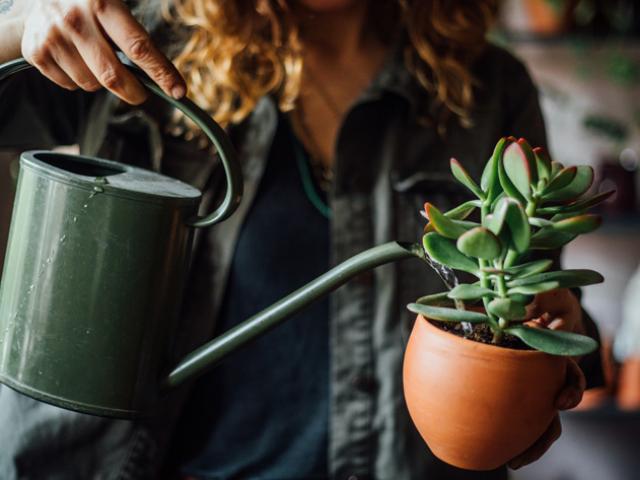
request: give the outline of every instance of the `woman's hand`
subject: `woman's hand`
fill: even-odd
[[[584,333],[582,321],[582,311],[578,300],[569,289],[558,289],[537,295],[532,303],[528,308],[529,317],[533,319],[526,323],[534,327],[555,329],[569,331],[577,333]],[[567,371],[565,385],[557,396],[555,405],[558,410],[566,410],[576,407],[580,402],[586,386],[586,381],[583,373],[575,360],[567,357]],[[509,462],[509,467],[516,469],[538,460],[561,435],[561,423],[557,414],[543,435],[530,447],[524,452]]]
[[[126,69],[116,57],[113,44],[121,50],[170,96],[180,98],[186,94],[185,82],[176,69],[152,42],[147,32],[135,19],[121,0],[34,0],[30,10],[25,17],[21,48],[23,56],[46,76],[59,85],[70,90],[81,88],[87,91],[95,91],[104,87],[128,103],[139,104],[146,100],[147,92],[133,74]]]

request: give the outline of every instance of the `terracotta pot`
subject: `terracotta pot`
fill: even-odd
[[[475,342],[444,331],[419,316],[416,321],[405,352],[403,372],[405,399],[413,422],[433,453],[443,461],[460,468],[472,470],[491,470],[499,467],[525,450],[546,430],[556,413],[554,402],[565,381],[566,361],[563,357],[552,356],[538,351],[509,349]]]

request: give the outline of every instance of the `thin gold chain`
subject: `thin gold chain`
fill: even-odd
[[[341,120],[343,113],[344,115],[344,110],[339,107],[337,101],[333,98],[329,92],[315,76],[311,70],[308,66],[305,68],[306,76],[310,81],[313,85],[313,86],[327,106],[333,113],[337,120]]]
[[[319,157],[320,150],[314,137],[311,132],[306,120],[301,103],[299,101],[292,113],[296,116],[291,115],[292,125],[299,135],[303,136],[303,143],[307,145],[307,154],[309,158],[309,162],[319,186],[323,191],[327,192],[333,180],[334,174],[333,167],[328,163],[322,161]]]

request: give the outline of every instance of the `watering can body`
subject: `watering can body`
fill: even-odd
[[[26,152],[21,157],[20,170],[0,295],[0,380],[37,398],[85,412],[126,417],[153,404],[158,391],[158,379],[165,367],[182,297],[193,233],[187,222],[197,214],[201,193],[193,187],[155,173],[103,160],[40,152]]]
[[[212,225],[228,217],[239,204],[242,188],[242,179],[233,148],[222,129],[204,112],[187,99],[177,101],[167,96],[135,67],[129,66],[147,88],[178,108],[197,124],[216,146],[227,180],[226,195],[215,211],[204,217],[197,217],[202,193],[198,189],[158,173],[102,159],[42,151],[24,152],[20,159],[20,169],[0,290],[0,382],[35,398],[81,412],[126,418],[147,409],[159,395],[161,377],[167,368],[189,263],[194,229]],[[0,66],[0,80],[31,66],[19,60]]]
[[[354,256],[274,304],[185,356],[175,365],[171,365],[173,340],[179,326],[179,315],[195,229],[212,225],[230,216],[239,203],[242,190],[241,174],[234,152],[224,132],[208,115],[186,99],[178,102],[170,98],[134,68],[130,67],[147,88],[178,108],[200,127],[216,146],[228,183],[224,199],[210,215],[197,217],[201,196],[197,189],[157,173],[102,159],[39,151],[23,153],[0,291],[0,382],[24,394],[67,409],[116,418],[131,418],[151,411],[159,396],[208,370],[222,358],[270,330],[295,313],[366,270],[401,259],[425,256],[421,246],[389,242]],[[0,80],[30,66],[21,60],[0,66]]]

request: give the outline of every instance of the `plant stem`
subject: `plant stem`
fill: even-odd
[[[489,297],[484,296],[482,298],[485,309],[486,314],[488,318],[488,322],[495,336],[496,332],[501,331],[498,321],[494,316],[488,309]],[[487,273],[483,271],[487,266],[487,261],[479,258],[479,264],[480,270],[479,274],[480,282],[481,286],[485,288],[490,288],[489,279]]]
[[[501,298],[508,298],[506,283],[504,273],[499,273],[496,277],[495,283],[497,288],[498,293]],[[497,343],[501,340],[502,336],[502,329],[507,328],[510,322],[506,319],[502,317],[498,319],[498,324],[501,329],[499,332],[495,332],[492,341],[493,343]],[[501,269],[503,267],[501,264]]]
[[[489,311],[488,306],[490,300],[489,297],[484,296],[482,298],[489,325],[494,335],[493,336],[494,344],[496,338],[501,338],[502,332],[497,318]],[[479,273],[480,283],[483,288],[490,288],[490,284],[488,275],[484,270],[488,265],[487,261],[483,259],[478,259],[480,271]],[[481,209],[481,224],[484,225],[486,221],[486,217],[489,213],[490,205],[486,200],[482,202]]]
[[[506,282],[504,276],[504,274],[500,273],[497,276],[496,281],[497,289],[500,296],[500,297],[505,298],[507,297],[507,293]]]

